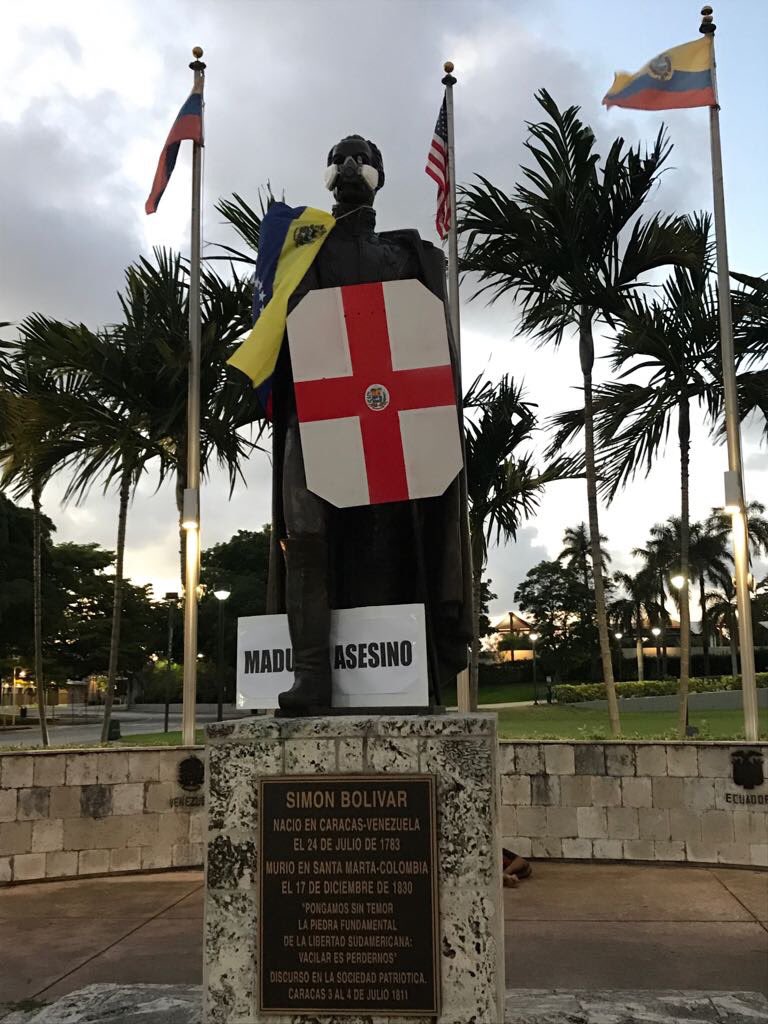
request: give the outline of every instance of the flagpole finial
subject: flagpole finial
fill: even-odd
[[[713,8],[709,5],[705,5],[701,10],[702,20],[699,31],[703,34],[708,35],[712,35],[715,33],[716,27],[713,20]]]
[[[206,69],[206,64],[200,60],[204,53],[203,48],[199,46],[196,46],[191,50],[195,60],[189,64],[189,68],[195,71],[202,71]]]
[[[443,68],[446,73],[445,77],[442,80],[442,84],[447,86],[456,84],[456,78],[452,74],[454,69],[454,65],[452,61],[448,60],[444,64]]]

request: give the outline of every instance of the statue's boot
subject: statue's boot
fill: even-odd
[[[331,706],[332,693],[329,638],[330,628],[330,613],[328,587],[328,544],[325,538],[317,536],[288,537],[284,544],[286,564],[286,601],[290,634],[293,648],[294,684],[291,689],[280,694],[278,699],[281,710],[310,715],[327,709]]]

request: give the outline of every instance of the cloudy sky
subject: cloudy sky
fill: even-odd
[[[191,46],[204,46],[207,73],[204,241],[233,241],[212,208],[216,198],[236,192],[252,200],[267,180],[293,204],[329,205],[322,181],[326,152],[340,136],[357,131],[379,143],[388,180],[377,202],[379,228],[416,227],[434,242],[434,185],[422,170],[441,96],[442,61],[450,57],[456,64],[456,135],[459,180],[481,173],[506,189],[513,187],[523,155],[525,121],[537,117],[533,91],[544,85],[561,105],[578,104],[604,146],[618,133],[633,141],[653,139],[662,116],[600,107],[615,68],[635,70],[659,50],[697,37],[700,4],[672,0],[644,0],[643,4],[598,0],[381,0],[374,5],[345,0],[112,0],[108,3],[38,1],[4,6],[0,149],[3,166],[2,223],[0,227],[0,320],[15,320],[35,311],[96,326],[114,319],[124,267],[158,243],[188,250],[189,154],[184,152],[157,214],[146,218],[143,207],[164,138],[191,84]],[[768,149],[764,112],[768,70],[764,57],[768,7],[762,0],[723,0],[715,10],[731,266],[757,275],[767,272],[768,193],[764,178]],[[518,335],[513,305],[472,302],[467,288],[462,308],[464,376],[513,374],[525,384],[543,419],[578,402],[579,366],[574,344],[556,352],[538,350]],[[553,485],[515,543],[491,552],[490,565],[499,613],[513,606],[513,590],[533,563],[559,553],[563,529],[586,518],[585,485],[575,482]],[[173,491],[146,478],[133,505],[128,528],[127,570],[136,582],[151,582],[159,593],[176,588],[177,540]],[[677,451],[672,444],[650,477],[632,484],[601,516],[616,567],[631,566],[630,549],[645,542],[650,525],[678,511]],[[666,114],[676,149],[653,201],[657,208],[680,212],[711,207],[708,112],[703,109]],[[257,454],[230,500],[225,482],[214,474],[203,492],[203,544],[207,546],[269,519],[269,472],[265,457]],[[53,483],[44,499],[62,540],[91,541],[114,547],[117,502],[94,492],[80,507],[58,507],[63,484]],[[692,516],[699,517],[721,501],[726,455],[697,427],[692,464]],[[768,471],[754,424],[745,436],[748,496],[768,501]]]

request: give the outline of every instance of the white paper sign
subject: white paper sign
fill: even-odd
[[[379,606],[332,611],[330,641],[333,688],[332,707],[424,706],[428,704],[428,678],[423,604]],[[286,615],[264,615],[238,619],[237,686],[237,707],[254,709],[274,709],[278,707],[277,695],[293,686],[293,657]]]

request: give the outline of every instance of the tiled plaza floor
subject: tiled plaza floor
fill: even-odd
[[[507,988],[511,989],[582,990],[645,990],[750,991],[768,993],[768,872],[721,868],[535,862],[533,876],[515,889],[505,891]],[[188,871],[22,885],[0,889],[0,1006],[32,999],[46,1002],[95,982],[200,984],[201,968],[203,887],[201,873]]]

